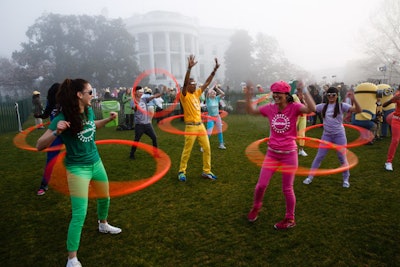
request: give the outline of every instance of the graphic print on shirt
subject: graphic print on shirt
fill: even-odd
[[[271,122],[271,129],[276,132],[279,133],[283,133],[290,129],[290,121],[288,117],[284,114],[279,113],[274,116]]]
[[[94,121],[84,121],[83,124],[83,130],[77,134],[78,138],[80,141],[85,143],[94,140],[94,135],[96,128]]]

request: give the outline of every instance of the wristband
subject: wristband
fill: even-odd
[[[58,137],[60,134],[56,131],[58,130],[55,130],[51,133],[55,136]]]

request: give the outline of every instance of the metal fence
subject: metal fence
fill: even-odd
[[[0,133],[14,132],[18,132],[22,130],[22,124],[28,120],[29,116],[33,116],[31,111],[32,109],[32,100],[29,98],[21,100],[14,102],[5,102],[0,104]]]

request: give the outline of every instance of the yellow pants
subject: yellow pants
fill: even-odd
[[[307,125],[307,116],[299,116],[297,120],[297,127],[298,133],[296,134],[300,137],[305,137],[305,129]],[[305,141],[304,139],[300,139],[298,142],[301,147],[303,147],[305,143]]]
[[[184,147],[182,152],[180,164],[179,171],[180,172],[186,173],[187,166],[194,143],[197,138],[199,144],[203,149],[202,158],[203,156],[203,173],[211,173],[211,153],[209,141],[206,130],[203,123],[199,125],[186,125],[185,132],[190,133],[198,133],[191,135],[185,135],[185,140]]]

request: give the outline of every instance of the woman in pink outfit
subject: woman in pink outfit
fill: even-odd
[[[265,191],[274,173],[280,168],[285,169],[282,173],[282,188],[286,203],[286,212],[284,220],[275,224],[274,228],[278,230],[291,228],[295,226],[295,209],[296,199],[293,187],[296,170],[298,166],[297,146],[296,141],[297,134],[296,123],[298,116],[307,113],[315,112],[315,103],[310,95],[304,89],[304,95],[305,105],[293,101],[293,98],[290,93],[291,86],[282,80],[271,85],[274,103],[270,103],[259,107],[254,107],[251,102],[252,87],[248,85],[246,92],[247,112],[251,114],[260,114],[268,119],[269,123],[270,133],[268,144],[268,150],[264,159],[257,184],[255,188],[253,206],[248,216],[248,221],[253,222],[258,218],[258,214],[261,208]]]

